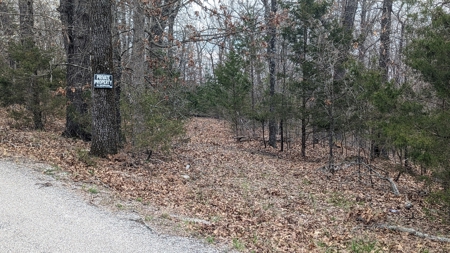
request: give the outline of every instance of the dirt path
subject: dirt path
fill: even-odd
[[[62,182],[56,180],[49,176],[43,175],[33,170],[9,161],[0,160],[0,252],[138,252],[220,252],[219,250],[207,247],[201,243],[192,239],[171,236],[159,235],[149,228],[138,222],[139,218],[136,214],[117,215],[86,203],[81,196],[62,186]]]

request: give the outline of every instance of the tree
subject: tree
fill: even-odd
[[[91,93],[90,88],[90,74],[89,67],[90,63],[89,58],[89,0],[60,0],[60,5],[58,9],[63,27],[63,33],[64,45],[67,57],[66,72],[66,96],[68,100],[66,111],[66,125],[63,135],[67,137],[79,138],[85,140],[91,140],[91,129],[89,115],[89,108]]]
[[[336,81],[341,81],[345,76],[345,69],[344,64],[348,59],[349,51],[352,45],[354,23],[356,10],[358,5],[358,0],[346,0],[344,8],[342,15],[341,22],[342,30],[342,34],[341,38],[339,42],[341,48],[338,63],[335,70],[334,79]]]
[[[215,71],[217,90],[219,94],[216,94],[219,105],[226,109],[226,113],[233,123],[236,135],[239,135],[238,131],[239,119],[248,115],[249,110],[248,105],[250,86],[250,82],[247,76],[244,72],[243,60],[239,57],[235,51],[231,51],[228,56],[228,58],[224,63],[224,64],[217,67]]]
[[[290,19],[290,25],[284,28],[283,37],[289,42],[292,48],[290,60],[294,63],[299,76],[298,78],[293,77],[291,89],[292,93],[297,96],[300,104],[298,112],[301,126],[301,153],[304,158],[306,155],[307,129],[310,120],[310,115],[313,114],[311,104],[315,102],[314,94],[318,91],[320,83],[316,79],[323,74],[318,70],[320,69],[317,56],[318,48],[321,48],[320,41],[321,34],[323,30],[320,19],[328,10],[329,3],[325,2],[318,2],[311,0],[300,0],[294,5],[289,5]],[[318,122],[317,117],[313,120]]]
[[[275,53],[277,38],[277,9],[278,9],[276,0],[270,0],[270,6],[268,0],[263,0],[265,11],[265,20],[267,28],[267,39],[268,43],[267,52],[267,57],[269,69],[269,112],[270,116],[269,121],[269,145],[275,148],[277,146],[276,139],[277,126],[276,126],[274,97],[275,93],[276,77],[276,72]]]
[[[34,25],[33,2],[32,0],[19,0],[20,24],[20,40],[24,50],[32,50],[35,46],[33,31]],[[39,91],[39,86],[36,79],[37,74],[37,70],[33,70],[36,71],[30,76],[29,80],[29,87],[27,87],[28,92],[32,94],[28,101],[28,108],[32,113],[33,115],[34,129],[44,129],[43,116],[41,108],[41,103]]]
[[[5,48],[6,50],[7,46],[8,39],[10,39],[14,33],[15,26],[14,25],[13,19],[13,15],[10,14],[11,7],[9,2],[5,1],[0,1],[0,36],[3,38],[0,43],[0,46],[3,50],[0,50],[0,54],[1,52],[2,54]]]
[[[33,43],[34,38],[33,35],[34,22],[33,5],[33,0],[19,0],[20,25],[20,39],[22,44],[26,43],[30,43],[29,44],[30,47]]]
[[[431,19],[431,24],[418,30],[420,37],[412,41],[407,48],[407,64],[421,73],[425,81],[429,82],[435,92],[436,96],[431,98],[435,101],[430,101],[425,105],[428,107],[429,115],[424,120],[416,121],[416,125],[421,127],[420,131],[424,137],[429,138],[430,147],[423,147],[418,157],[422,163],[433,168],[436,176],[440,177],[444,191],[444,195],[446,200],[446,204],[450,209],[450,201],[448,198],[450,191],[450,167],[448,161],[448,155],[450,152],[450,147],[448,139],[450,138],[450,109],[448,105],[450,98],[450,89],[448,83],[450,79],[450,61],[448,57],[450,54],[450,38],[449,34],[450,26],[450,14],[446,13],[442,8],[437,8],[432,12]]]
[[[92,129],[91,155],[103,157],[110,154],[114,154],[118,152],[120,136],[120,126],[118,125],[117,114],[118,110],[116,100],[116,88],[93,88]],[[112,2],[108,0],[90,0],[90,24],[92,52],[91,65],[93,73],[98,74],[114,75],[113,49],[112,40],[112,27],[113,21],[112,6]]]
[[[390,59],[391,41],[390,36],[391,38],[391,20],[392,8],[393,0],[383,0],[382,14],[381,21],[380,43],[379,60],[379,66],[382,73],[383,79],[386,83],[389,78],[389,67]]]

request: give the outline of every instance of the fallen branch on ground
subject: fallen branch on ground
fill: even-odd
[[[396,231],[405,232],[409,233],[409,234],[417,236],[423,238],[429,239],[435,241],[450,243],[450,238],[435,236],[420,232],[414,229],[402,227],[400,226],[390,225],[382,224],[377,226],[380,228],[383,228]]]

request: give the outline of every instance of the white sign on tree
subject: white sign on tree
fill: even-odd
[[[108,74],[94,74],[94,80],[93,82],[94,88],[113,88],[113,76]]]

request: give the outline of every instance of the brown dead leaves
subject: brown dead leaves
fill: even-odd
[[[268,252],[323,252],[329,250],[348,252],[352,241],[369,239],[376,242],[379,250],[394,252],[414,252],[418,242],[423,249],[449,249],[448,245],[374,228],[373,224],[392,223],[415,227],[433,233],[448,233],[448,227],[430,221],[421,208],[421,200],[418,196],[411,211],[404,209],[404,196],[395,196],[381,183],[374,188],[359,182],[352,174],[351,168],[346,171],[339,171],[331,178],[316,169],[322,165],[324,151],[319,145],[309,150],[307,159],[301,159],[296,146],[282,153],[270,148],[264,150],[262,141],[252,140],[237,143],[226,122],[213,119],[194,118],[187,125],[187,143],[177,143],[170,157],[156,155],[146,162],[147,155],[123,152],[107,159],[90,158],[94,162],[82,161],[79,155],[88,150],[88,143],[59,137],[64,125],[60,122],[51,127],[52,131],[43,132],[21,131],[9,128],[4,118],[0,116],[0,157],[23,156],[51,164],[71,173],[73,179],[106,185],[124,199],[138,200],[162,207],[174,214],[208,221],[203,223],[190,222],[185,227],[206,237],[212,237],[216,241],[227,241],[230,245],[245,251]],[[406,177],[398,184],[403,194],[418,188],[417,183]],[[399,210],[398,214],[391,213],[391,209]]]

